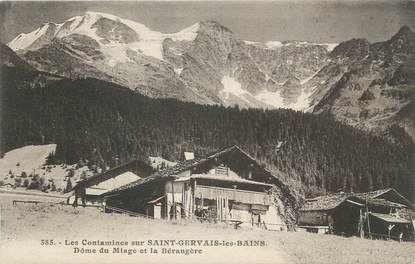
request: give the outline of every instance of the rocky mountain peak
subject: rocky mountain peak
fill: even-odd
[[[367,39],[361,38],[357,38],[359,39],[354,39],[340,43],[337,47],[336,46],[330,55],[333,58],[345,58],[345,57],[354,59],[361,58],[369,54],[370,48],[370,43]]]
[[[397,36],[404,36],[413,35],[414,33],[410,28],[409,26],[405,25],[403,26],[402,26],[398,32],[394,37]]]
[[[73,17],[59,24],[50,23],[22,36],[20,40],[13,40],[8,46],[17,51],[31,65],[40,70],[66,76],[70,78],[91,77],[102,79],[126,86],[147,96],[159,98],[174,98],[206,104],[224,104],[228,101],[236,102],[243,107],[279,107],[301,109],[307,107],[308,92],[304,92],[304,82],[325,64],[328,54],[328,44],[320,44],[301,41],[286,43],[275,41],[254,45],[250,42],[245,42],[235,37],[230,29],[215,20],[201,21],[175,33],[165,33],[154,31],[140,23],[110,14],[89,11],[77,16]]]
[[[232,31],[218,22],[213,20],[209,20],[205,21],[199,22],[200,28],[202,30],[211,30],[216,31],[222,33],[228,33],[232,34]]]
[[[400,29],[390,40],[385,42],[384,48],[385,50],[386,48],[389,53],[398,53],[411,54],[415,54],[415,34],[408,26],[404,26],[400,28]]]

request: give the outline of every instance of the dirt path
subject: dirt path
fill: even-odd
[[[130,217],[116,214],[104,214],[96,208],[73,208],[69,206],[44,203],[37,205],[22,204],[12,205],[12,199],[22,198],[22,194],[9,194],[0,193],[0,204],[2,220],[0,254],[2,258],[2,263],[86,263],[90,262],[99,263],[292,263],[289,256],[283,251],[280,242],[274,238],[280,232],[270,232],[258,230],[235,230],[230,227],[212,224],[183,222],[167,222],[163,220],[154,220]],[[114,246],[104,246],[110,253],[90,253],[86,254],[74,253],[75,247],[99,251],[102,246],[85,246],[81,244],[84,239],[91,241],[99,240],[104,241],[112,240],[128,242],[128,246],[122,248],[139,251],[130,255],[121,253],[113,253]],[[162,253],[163,248],[173,250],[187,249],[202,250],[201,254],[191,254],[187,255]],[[165,246],[150,244],[148,240],[172,240],[177,244]],[[53,239],[56,245],[50,246],[40,245],[42,239]],[[207,244],[190,246],[192,240],[197,240]],[[78,246],[65,245],[65,240],[77,242]],[[143,245],[139,246],[130,245],[132,241],[143,241]],[[55,201],[59,199],[41,197],[46,201]],[[151,248],[156,249],[158,254],[150,253]],[[189,245],[182,245],[177,243],[189,243]],[[140,249],[147,252],[139,253]],[[215,246],[214,242],[222,244]]]

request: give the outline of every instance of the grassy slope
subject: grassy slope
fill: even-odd
[[[361,239],[355,237],[347,238],[331,235],[321,235],[303,232],[293,232],[289,233],[283,232],[277,236],[277,240],[282,244],[284,249],[295,259],[297,263],[306,264],[335,263],[339,264],[344,263],[400,263],[407,264],[415,261],[415,243],[406,242],[402,243],[394,241],[373,240]]]
[[[153,239],[224,239],[229,241],[254,239],[266,241],[267,247],[202,248],[206,252],[201,256],[191,256],[157,255],[157,259],[150,255],[115,256],[118,263],[127,263],[132,262],[149,263],[158,261],[174,263],[307,263],[408,263],[415,260],[415,243],[401,243],[390,241],[374,241],[298,232],[271,232],[255,230],[235,230],[231,228],[219,225],[183,222],[178,223],[129,217],[128,216],[104,214],[94,208],[85,208],[74,209],[68,206],[44,204],[36,205],[23,205],[12,206],[12,199],[28,199],[50,201],[61,201],[57,199],[42,197],[23,197],[8,195],[1,195],[0,203],[2,219],[1,245],[0,253],[5,255],[8,260],[24,262],[25,258],[32,263],[34,259],[42,262],[65,263],[69,256],[74,262],[83,263],[93,258],[98,263],[114,263],[114,256],[96,255],[73,255],[69,247],[58,246],[54,248],[46,248],[39,245],[41,239],[52,239],[59,240],[70,239],[75,240],[87,238],[91,240],[96,239],[142,240]],[[26,254],[15,254],[12,249],[17,248]],[[32,256],[44,256],[51,253],[47,259]]]
[[[65,177],[68,175],[70,170],[73,170],[73,176],[71,179],[73,185],[77,180],[78,182],[83,172],[86,176],[90,176],[94,173],[85,166],[77,168],[76,164],[69,165],[65,164],[53,165],[45,165],[48,155],[56,151],[56,144],[50,144],[46,145],[30,145],[8,151],[0,160],[0,181],[2,181],[6,184],[9,183],[15,185],[15,180],[19,178],[22,184],[26,178],[31,183],[32,178],[31,174],[36,174],[40,177],[45,177],[45,180],[52,180],[58,189],[64,189],[67,184]],[[28,177],[25,178],[21,177],[23,171]]]

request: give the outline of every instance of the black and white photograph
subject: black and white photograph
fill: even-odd
[[[103,1],[0,1],[0,262],[6,264],[160,263],[265,264],[384,264],[415,264],[415,0],[213,0],[193,0]]]

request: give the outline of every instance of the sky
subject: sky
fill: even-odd
[[[381,41],[388,39],[399,30],[400,26],[407,25],[415,31],[415,0],[368,0],[364,1],[344,0],[315,1],[311,0],[283,1],[276,1],[178,1],[174,2],[166,1],[141,2],[133,1],[129,2],[95,1],[63,2],[59,1],[43,2],[39,1],[31,2],[0,2],[0,41],[6,43],[21,33],[27,33],[47,22],[54,22],[59,23],[88,11],[104,12],[112,14],[139,22],[154,30],[166,33],[176,32],[199,21],[214,20],[231,29],[237,37],[246,40],[264,42],[274,40],[300,40],[324,43],[336,43],[354,38],[365,38],[372,42]]]

